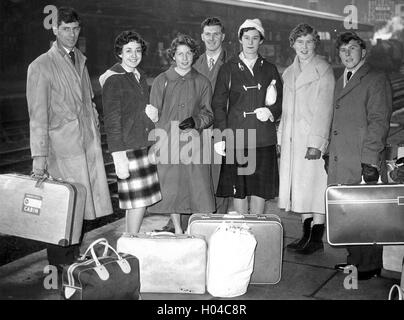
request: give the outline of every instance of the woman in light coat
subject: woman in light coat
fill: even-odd
[[[190,37],[186,35],[179,35],[171,43],[170,54],[175,63],[170,69],[157,76],[153,83],[149,102],[158,109],[159,119],[156,125],[156,143],[154,147],[156,154],[157,168],[161,186],[162,200],[147,209],[149,213],[170,214],[175,228],[175,233],[179,234],[183,232],[180,221],[180,214],[205,213],[211,213],[215,211],[215,205],[213,185],[210,172],[210,149],[203,146],[210,141],[204,141],[202,131],[213,124],[213,113],[211,109],[211,102],[212,90],[210,80],[191,67],[198,57],[196,42]],[[208,154],[203,154],[206,149]]]
[[[303,236],[286,247],[301,254],[310,254],[323,248],[322,237],[324,231],[325,213],[324,194],[327,184],[327,177],[321,157],[327,149],[333,110],[332,103],[335,80],[331,66],[320,56],[316,54],[315,50],[320,40],[316,30],[306,24],[300,24],[292,30],[289,39],[291,47],[296,51],[296,56],[292,65],[287,68],[282,76],[284,77],[282,116],[278,131],[278,142],[281,150],[280,169],[280,186],[278,206],[282,209],[301,214],[303,225]]]

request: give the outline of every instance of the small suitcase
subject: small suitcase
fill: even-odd
[[[168,232],[152,233],[142,234],[125,234],[117,240],[117,251],[121,253],[127,253],[137,257],[140,265],[140,292],[159,293],[174,293],[201,294],[205,293],[206,285],[207,248],[205,240],[199,237],[186,235],[176,235]]]
[[[327,240],[332,245],[367,245],[378,244],[385,245],[404,244],[404,184],[360,184],[358,185],[332,185],[327,187],[326,192],[326,208]]]
[[[0,233],[44,242],[62,246],[67,246],[79,243],[81,235],[84,213],[86,194],[86,189],[83,185],[76,183],[69,183],[49,178],[35,178],[30,176],[14,174],[1,174],[0,179]]]
[[[250,228],[257,241],[257,245],[255,253],[254,269],[251,278],[251,284],[276,284],[281,280],[283,240],[283,228],[279,217],[272,214],[254,215],[210,214],[192,214],[189,220],[188,234],[204,236],[209,246],[209,238],[220,224],[224,222],[230,222],[236,224],[242,224],[246,223]]]

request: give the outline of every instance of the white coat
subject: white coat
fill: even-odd
[[[332,68],[322,57],[316,55],[301,71],[297,55],[292,65],[283,72],[283,101],[281,121],[278,130],[278,142],[281,146],[279,199],[278,206],[282,209],[299,213],[325,213],[324,194],[327,185],[327,177],[324,167],[324,162],[322,158],[315,160],[309,160],[305,159],[307,148],[311,147],[319,149],[323,154],[327,149],[333,110],[333,96],[335,81]]]

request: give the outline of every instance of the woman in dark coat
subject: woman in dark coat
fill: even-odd
[[[162,193],[163,200],[148,209],[149,213],[170,213],[176,233],[180,235],[183,231],[180,222],[180,214],[205,213],[212,213],[215,209],[213,185],[210,173],[210,155],[209,148],[204,148],[204,144],[209,143],[203,139],[202,131],[213,124],[213,113],[211,109],[211,101],[212,89],[209,80],[191,67],[198,57],[196,43],[192,38],[186,35],[180,35],[171,42],[170,54],[175,63],[170,69],[157,76],[153,83],[151,91],[151,104],[159,109],[159,120],[156,124],[156,158]],[[202,153],[204,149],[208,150],[207,154]]]
[[[153,153],[149,152],[153,141],[149,141],[149,134],[158,118],[158,113],[157,109],[148,104],[149,99],[148,88],[144,74],[137,69],[146,50],[146,42],[134,31],[124,31],[115,39],[115,55],[120,61],[104,73],[100,78],[100,83],[102,87],[102,93],[104,113],[104,123],[107,136],[108,148],[112,155],[118,180],[119,205],[121,209],[126,209],[126,232],[135,233],[139,231],[146,208],[161,199],[161,194],[156,165],[153,161]]]
[[[223,133],[219,136],[216,130],[215,149],[219,154],[226,155],[223,160],[217,193],[218,197],[234,197],[235,210],[240,214],[252,213],[261,215],[264,211],[265,201],[276,197],[278,193],[279,178],[276,151],[277,140],[275,122],[281,114],[282,98],[282,82],[276,67],[258,54],[258,50],[264,39],[264,30],[259,19],[247,20],[239,28],[238,37],[242,47],[242,52],[228,61],[220,69],[212,101],[212,105],[215,117],[214,127]],[[251,195],[250,210],[247,198]],[[222,141],[217,141],[223,137]]]

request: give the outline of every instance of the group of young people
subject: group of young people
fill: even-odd
[[[179,34],[170,45],[169,54],[173,61],[171,67],[154,79],[150,94],[144,73],[139,67],[146,52],[146,43],[136,31],[123,31],[116,38],[113,50],[118,61],[99,78],[102,89],[104,125],[118,180],[119,206],[126,211],[126,230],[134,234],[139,231],[146,210],[151,213],[170,214],[175,233],[180,234],[185,231],[187,217],[193,213],[227,213],[231,207],[238,214],[263,214],[266,201],[279,196],[278,204],[281,209],[302,214],[303,236],[286,247],[300,254],[311,254],[322,249],[325,215],[324,192],[328,184],[337,183],[345,184],[360,183],[362,175],[369,184],[377,180],[384,167],[383,157],[389,125],[392,103],[390,83],[386,76],[366,64],[366,44],[355,32],[349,31],[338,35],[336,46],[345,69],[342,77],[336,81],[331,65],[316,52],[321,39],[313,27],[302,22],[290,32],[289,43],[296,53],[294,61],[280,76],[276,67],[258,53],[265,39],[265,31],[259,19],[246,19],[237,30],[241,51],[233,57],[228,57],[222,45],[225,38],[225,28],[219,18],[211,17],[201,22],[201,38],[207,50],[200,56],[196,40],[185,34]],[[92,219],[112,212],[105,174],[93,160],[97,156],[102,162],[96,111],[91,101],[92,92],[83,54],[75,47],[80,29],[80,19],[72,8],[59,8],[58,25],[53,28],[57,39],[51,49],[29,66],[27,92],[30,115],[33,172],[39,175],[47,168],[53,176],[87,183],[86,219]],[[381,248],[377,246],[350,247],[347,263],[336,266],[339,270],[351,263],[358,268],[360,279],[368,279],[381,272]],[[71,59],[71,52],[75,53],[77,60]],[[79,86],[72,91],[72,84]]]

